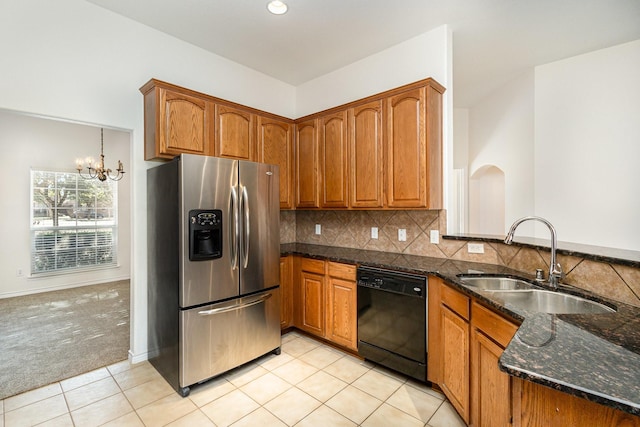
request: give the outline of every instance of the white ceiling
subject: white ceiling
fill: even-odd
[[[640,0],[285,0],[290,9],[285,15],[275,16],[267,12],[265,0],[86,0],[283,81],[296,86],[444,24],[449,25],[453,35],[454,107],[469,107],[491,91],[535,66],[640,38]]]

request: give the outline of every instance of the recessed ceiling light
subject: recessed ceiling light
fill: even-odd
[[[277,15],[281,15],[287,12],[288,8],[288,7],[284,2],[277,0],[273,0],[275,1],[270,1],[267,5],[268,10],[272,13]]]

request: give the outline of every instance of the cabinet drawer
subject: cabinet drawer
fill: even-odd
[[[448,307],[452,310],[457,314],[466,320],[469,320],[470,317],[469,298],[457,291],[446,285],[442,287],[441,293],[442,303]]]
[[[506,347],[518,328],[518,326],[499,315],[477,303],[474,301],[472,305],[472,323],[474,327],[481,330],[504,348]]]
[[[303,271],[320,274],[324,275],[324,271],[325,263],[323,260],[318,260],[307,258],[302,258],[301,263],[301,270]]]
[[[356,266],[348,264],[337,263],[333,262],[329,262],[328,267],[329,275],[333,277],[340,278],[345,280],[354,281],[356,280]]]

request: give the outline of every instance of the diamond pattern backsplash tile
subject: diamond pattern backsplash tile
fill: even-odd
[[[446,258],[446,254],[435,245],[430,243],[429,230],[438,230],[440,234],[444,234],[446,227],[440,228],[447,221],[441,221],[441,217],[446,215],[446,211],[306,211],[300,210],[295,212],[295,218],[296,242],[303,243],[383,251]],[[398,229],[405,229],[407,240],[402,242],[398,240]],[[378,227],[378,238],[374,240],[371,236],[371,227]],[[321,235],[315,234],[316,223],[321,225]]]
[[[542,268],[546,275],[548,271],[549,251],[484,242],[485,254],[468,254],[467,244],[473,242],[443,239],[437,244],[430,243],[430,230],[438,230],[441,236],[446,233],[446,210],[413,210],[397,211],[386,210],[372,211],[355,211],[300,210],[296,211],[281,211],[281,244],[294,242],[408,254],[475,262],[504,265],[532,276],[537,268]],[[567,276],[565,282],[626,303],[640,307],[640,288],[637,284],[640,270],[610,263],[586,261],[582,258],[562,255],[558,257]],[[398,232],[401,228],[406,230],[407,240],[403,242],[398,241]],[[378,239],[371,239],[371,227],[378,227]],[[321,234],[315,234],[316,223],[321,225]]]

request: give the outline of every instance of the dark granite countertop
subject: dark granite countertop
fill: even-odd
[[[533,279],[525,274],[502,266],[394,253],[293,243],[281,245],[281,253],[285,255],[292,254],[332,261],[390,269],[420,274],[432,274],[441,277],[456,289],[479,300],[489,306],[522,323],[519,329],[500,358],[501,369],[513,376],[537,383],[636,415],[640,415],[640,308],[602,298],[574,288],[563,286],[563,290],[601,301],[616,308],[616,313],[591,315],[583,314],[551,314],[526,312],[505,304],[487,292],[473,290],[463,285],[457,276],[461,274],[504,274]]]

